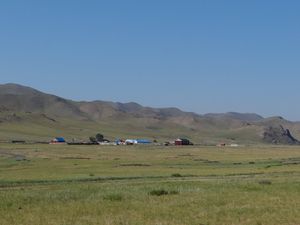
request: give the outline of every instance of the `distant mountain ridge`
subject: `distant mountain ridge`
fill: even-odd
[[[226,118],[237,119],[252,122],[259,121],[264,119],[265,118],[257,114],[253,113],[241,113],[233,112],[229,112],[227,113],[218,113],[220,114],[214,113],[209,113],[204,115],[204,116],[216,118],[224,117]]]
[[[221,114],[213,114],[213,113],[202,115],[190,112],[185,112],[175,107],[169,108],[156,108],[146,107],[134,102],[125,103],[100,101],[84,102],[76,102],[71,100],[67,100],[57,96],[49,94],[46,94],[30,87],[10,83],[8,84],[0,85],[0,100],[1,106],[12,110],[25,111],[29,111],[45,113],[49,113],[61,116],[69,115],[65,112],[71,113],[75,116],[84,116],[84,112],[87,116],[95,117],[94,114],[112,116],[117,113],[126,113],[141,117],[156,117],[160,118],[186,116],[205,117],[218,118],[227,118],[248,121],[256,121],[264,119],[260,115],[247,113],[240,113],[232,112]],[[114,111],[109,114],[108,111]]]
[[[90,131],[91,133],[99,129],[108,132],[113,136],[114,134],[127,135],[143,135],[148,137],[159,138],[159,137],[170,138],[181,136],[199,139],[202,142],[216,142],[223,140],[225,141],[258,142],[262,141],[269,142],[270,138],[267,139],[262,136],[267,128],[276,125],[281,126],[296,134],[296,138],[300,138],[300,124],[287,121],[280,117],[266,118],[254,113],[240,113],[232,112],[216,114],[211,113],[203,115],[190,112],[185,112],[177,108],[157,108],[145,107],[139,104],[133,102],[127,103],[119,103],[103,101],[92,101],[92,102],[68,100],[54,95],[44,93],[32,88],[16,84],[4,84],[0,86],[0,140],[1,138],[1,128],[3,133],[6,130],[13,133],[12,126],[17,127],[22,127],[22,132],[14,134],[30,137],[30,132],[25,128],[25,124],[32,124],[43,130],[43,126],[50,130],[54,133],[58,130],[62,130],[69,136],[81,137]],[[291,144],[294,143],[285,138],[278,141],[272,139],[272,143]],[[286,139],[286,143],[281,142]],[[53,124],[54,120],[58,123]],[[39,135],[33,134],[32,137]],[[47,134],[45,131],[45,138]]]
[[[84,117],[83,113],[81,112],[73,101],[67,100],[57,96],[46,94],[32,88],[23,86],[16,84],[7,84],[3,85],[0,85],[0,102],[1,106],[6,108],[10,110],[20,112],[20,111],[27,112],[45,113],[57,116],[73,116]]]

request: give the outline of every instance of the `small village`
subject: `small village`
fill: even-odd
[[[102,135],[98,133],[95,137],[91,137],[90,136],[89,141],[80,141],[72,140],[72,142],[68,142],[65,138],[61,137],[57,137],[53,139],[48,143],[50,144],[57,145],[61,144],[74,145],[102,145],[109,146],[130,145],[147,145],[166,146],[191,146],[198,145],[200,144],[195,144],[188,139],[186,138],[178,138],[174,140],[168,141],[161,143],[156,140],[142,139],[136,138],[138,139],[116,139],[115,141],[111,141],[107,139]],[[234,147],[239,147],[240,145],[235,143],[227,144],[223,142],[221,142],[216,145],[218,147],[227,147],[225,146]],[[20,142],[16,142],[14,143],[18,143]]]
[[[175,140],[171,141],[167,141],[163,143],[158,143],[156,139],[152,141],[147,139],[116,139],[115,141],[111,141],[107,139],[102,135],[97,133],[96,137],[91,137],[90,136],[89,141],[77,141],[73,140],[72,142],[67,142],[65,138],[61,137],[57,137],[53,139],[48,143],[51,144],[58,144],[79,145],[115,145],[113,146],[122,145],[154,145],[173,146],[185,146],[194,145],[189,139],[183,138],[178,138]]]

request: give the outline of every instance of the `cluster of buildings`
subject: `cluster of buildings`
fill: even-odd
[[[119,139],[115,141],[115,144],[118,145],[127,145],[142,144],[149,144],[153,143],[149,140],[145,139],[129,139],[125,140]]]
[[[89,142],[73,142],[67,143],[65,139],[62,137],[56,137],[50,141],[50,144],[62,144],[81,145],[89,145],[93,144],[106,145],[127,145],[146,144],[150,144],[155,143],[155,141],[153,142],[147,139],[124,139],[126,140],[121,139],[117,139],[117,140],[113,142],[109,142],[111,141],[105,139],[105,140],[106,141],[93,143]],[[180,138],[170,142],[166,142],[163,144],[167,146],[170,145],[174,145],[178,146],[187,145],[192,145],[194,144],[187,139],[185,138]]]

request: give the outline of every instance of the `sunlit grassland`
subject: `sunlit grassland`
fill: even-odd
[[[189,224],[193,225],[220,224],[267,224],[273,225],[281,224],[296,225],[300,224],[300,147],[286,147],[259,146],[232,148],[202,147],[120,146],[16,145],[3,144],[0,147],[0,224],[6,225],[11,224],[64,224],[68,225],[91,224]]]

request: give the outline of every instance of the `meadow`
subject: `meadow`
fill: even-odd
[[[198,146],[178,147],[150,146],[89,146],[0,144],[0,225],[92,225],[96,224],[109,225],[212,225],[300,225],[300,148],[287,146],[245,146],[234,148],[227,147],[223,148]]]

